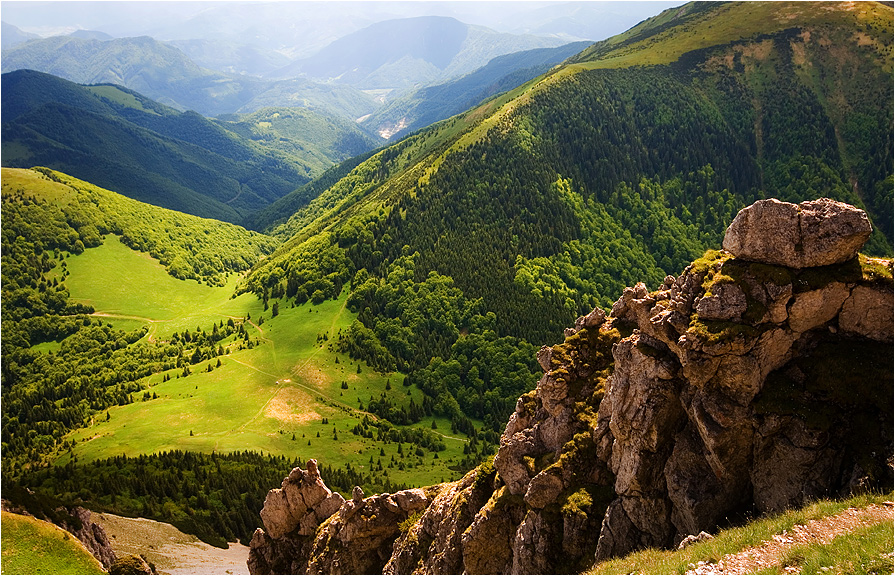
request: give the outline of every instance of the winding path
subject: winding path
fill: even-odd
[[[806,524],[794,526],[792,530],[775,535],[771,539],[737,553],[724,556],[719,562],[712,564],[704,564],[689,570],[686,574],[706,575],[711,574],[750,574],[780,566],[788,550],[796,546],[807,544],[827,544],[841,534],[854,531],[862,527],[874,525],[885,521],[893,522],[893,502],[874,504],[862,509],[850,508],[836,515],[810,521]],[[797,574],[798,567],[792,567]],[[790,572],[784,567],[784,572]]]

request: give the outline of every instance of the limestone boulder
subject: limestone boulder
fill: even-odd
[[[854,257],[870,236],[872,229],[866,214],[858,208],[826,198],[803,202],[798,205],[773,199],[759,201],[740,211],[728,228],[723,243],[723,248],[737,257],[746,260],[790,267],[798,269],[842,263]]]

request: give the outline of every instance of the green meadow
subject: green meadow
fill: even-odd
[[[80,542],[69,533],[47,522],[4,511],[0,515],[2,519],[2,574],[105,574],[102,566]]]
[[[449,467],[463,457],[465,438],[451,432],[450,420],[435,419],[435,432],[443,435],[447,449],[437,454],[414,455],[406,443],[401,448],[404,458],[399,457],[397,444],[385,444],[350,432],[368,414],[359,409],[384,393],[397,405],[422,404],[422,391],[403,386],[403,374],[381,374],[333,349],[340,329],[346,329],[356,317],[346,307],[347,291],[339,299],[293,307],[283,300],[275,318],[252,293],[231,297],[240,278],[234,274],[223,288],[172,278],[158,262],[125,246],[110,234],[102,245],[68,257],[54,271],[55,277],[63,278],[73,300],[91,304],[101,320],[125,331],[148,326],[147,341],[164,342],[175,332],[200,328],[207,331],[230,318],[243,320],[255,347],[242,349],[234,345],[235,336],[223,341],[229,352],[220,358],[191,366],[191,375],[183,377],[180,369],[154,374],[143,382],[152,399],[142,400],[142,393],[135,394],[135,402],[97,414],[89,426],[67,436],[77,442],[72,452],[62,454],[56,463],[65,465],[72,457],[82,462],[125,454],[129,456],[175,450],[232,452],[250,450],[304,459],[315,458],[324,465],[341,467],[348,464],[363,471],[380,462],[393,482],[422,486],[458,477]],[[432,417],[423,419],[417,426],[432,429]],[[40,346],[50,351],[58,342]]]
[[[65,259],[65,265],[70,275],[64,280],[73,300],[93,306],[99,316],[118,329],[131,330],[147,324],[150,329],[149,337],[165,338],[176,331],[194,329],[200,325],[232,317],[261,312],[263,307],[253,295],[230,298],[240,277],[233,273],[224,287],[211,287],[194,280],[179,280],[169,275],[161,264],[147,254],[137,252],[124,245],[116,235],[107,235],[102,245]],[[53,277],[62,278],[62,264],[53,271]]]

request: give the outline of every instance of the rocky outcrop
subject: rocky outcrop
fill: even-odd
[[[798,205],[766,200],[742,211],[728,231],[724,251],[711,251],[652,292],[642,283],[625,290],[608,316],[598,308],[566,330],[564,342],[536,353],[544,374],[533,391],[521,396],[502,436],[497,456],[460,480],[424,491],[412,509],[399,503],[396,495],[356,496],[326,520],[316,510],[305,528],[302,516],[280,517],[300,510],[286,486],[268,496],[262,516],[269,531],[256,533],[249,565],[253,572],[517,573],[578,572],[599,560],[647,546],[673,546],[696,539],[737,515],[779,511],[812,498],[892,485],[893,282],[891,260],[868,259],[855,253],[869,233],[863,212],[826,199]]]
[[[723,248],[738,258],[800,269],[842,263],[854,257],[870,236],[872,230],[869,220],[864,212],[852,206],[829,199],[824,198],[805,202],[798,205],[771,199],[759,201],[739,213],[727,229],[723,244]]]
[[[71,516],[78,520],[63,527],[70,532],[97,558],[104,568],[108,570],[116,560],[116,555],[112,548],[111,543],[104,529],[100,525],[93,522],[91,516],[91,512],[81,507],[74,507],[71,511]]]
[[[380,572],[391,554],[391,545],[400,533],[400,523],[429,506],[431,490],[414,489],[364,498],[363,490],[356,486],[352,499],[347,501],[339,494],[329,490],[319,475],[316,460],[307,462],[307,469],[295,468],[283,482],[281,488],[269,491],[260,515],[265,528],[256,530],[251,542],[248,566],[251,572],[257,574],[305,573],[356,574]]]

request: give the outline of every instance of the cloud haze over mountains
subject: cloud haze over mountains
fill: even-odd
[[[98,30],[117,37],[147,35],[166,41],[190,39],[238,39],[247,44],[280,51],[293,58],[307,56],[338,38],[377,22],[392,19],[425,16],[453,17],[467,24],[489,27],[499,32],[521,34],[553,35],[566,40],[598,40],[622,31],[644,19],[680,2],[327,2],[13,2],[3,4],[3,20],[27,32],[45,36],[70,33],[80,29]]]

